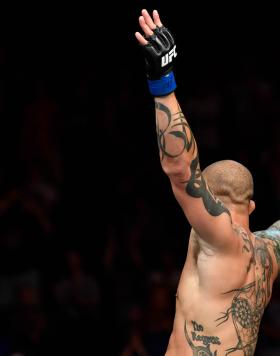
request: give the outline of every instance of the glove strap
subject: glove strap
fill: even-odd
[[[162,77],[158,80],[148,80],[148,84],[150,93],[154,96],[164,96],[169,94],[175,90],[177,86],[176,83],[173,71],[172,71]]]

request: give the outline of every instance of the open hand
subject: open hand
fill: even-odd
[[[150,15],[146,9],[141,10],[141,16],[139,16],[139,23],[143,31],[145,36],[148,37],[152,36],[156,27],[160,27],[164,26],[162,24],[158,13],[157,10],[153,10],[152,17]],[[140,32],[136,32],[135,35],[136,38],[142,46],[148,44],[148,42],[145,38]]]

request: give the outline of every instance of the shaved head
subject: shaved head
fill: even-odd
[[[209,187],[213,192],[220,200],[226,204],[248,204],[252,198],[254,189],[252,176],[250,172],[246,167],[239,163],[235,161],[231,160],[223,160],[214,163],[210,165],[203,170],[203,174],[206,180]]]

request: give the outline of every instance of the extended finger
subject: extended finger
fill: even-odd
[[[135,35],[136,38],[141,45],[145,45],[149,43],[148,42],[143,36],[143,35],[138,32],[136,32]]]
[[[153,35],[153,31],[151,29],[147,24],[143,16],[140,16],[139,19],[139,23],[143,31],[147,37],[148,37]]]
[[[142,12],[141,12],[144,18],[146,23],[152,31],[156,28],[156,25],[150,15],[146,9],[143,9]]]
[[[163,26],[162,21],[161,23],[160,17],[157,10],[154,10],[153,13],[153,19],[156,26],[161,27]]]

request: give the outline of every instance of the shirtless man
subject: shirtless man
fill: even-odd
[[[161,22],[158,12],[153,10],[152,17],[146,10],[142,10],[139,22],[142,31],[134,33],[143,50],[145,59],[149,91],[155,100],[156,128],[162,169],[169,178],[173,192],[192,228],[190,236],[187,256],[178,287],[176,298],[176,310],[173,328],[165,356],[211,355],[222,356],[230,354],[252,356],[255,350],[260,323],[265,308],[270,300],[273,283],[277,276],[280,263],[280,220],[266,230],[255,233],[251,232],[249,226],[249,216],[255,207],[253,200],[253,179],[247,168],[235,161],[227,160],[214,163],[201,172],[199,162],[198,147],[188,122],[182,111],[175,95],[176,83],[173,71],[173,66],[177,51],[173,36]]]

